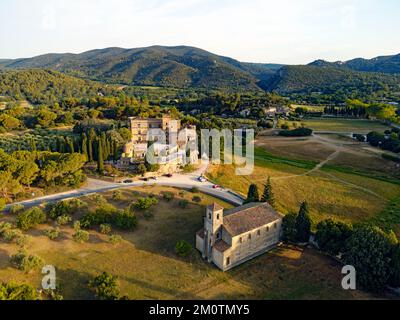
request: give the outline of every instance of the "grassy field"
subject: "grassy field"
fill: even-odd
[[[191,199],[193,194],[169,188],[149,188],[123,191],[123,201],[112,202],[109,192],[105,194],[107,199],[120,208],[124,207],[141,194],[150,193],[158,194],[163,191],[173,191],[177,198],[171,202],[162,201],[151,211],[153,218],[147,218],[139,213],[139,227],[133,232],[120,233],[125,240],[117,245],[108,244],[105,236],[91,230],[89,243],[79,244],[71,241],[72,231],[71,227],[62,228],[62,239],[52,242],[42,234],[49,227],[43,226],[29,232],[31,239],[28,246],[28,251],[41,256],[46,263],[56,266],[59,285],[62,293],[66,299],[92,299],[93,295],[87,288],[88,281],[101,272],[106,271],[118,276],[122,294],[132,299],[364,299],[372,297],[360,291],[349,292],[341,289],[341,268],[332,260],[312,250],[293,247],[283,247],[249,262],[227,273],[222,272],[202,260],[200,254],[194,250],[188,258],[179,258],[174,251],[174,246],[177,241],[184,240],[194,244],[194,234],[203,224],[204,206],[215,201],[228,208],[227,204],[204,195],[201,205],[191,203],[188,208],[183,209],[178,206],[179,197]],[[17,251],[17,246],[1,242],[0,247],[0,281],[24,282],[39,287],[41,276],[38,272],[25,274],[10,267],[9,256]],[[91,205],[91,200],[85,200]]]
[[[314,169],[317,163],[307,160],[298,160],[288,159],[272,155],[260,148],[256,148],[256,165],[253,174],[249,176],[236,176],[234,166],[230,165],[214,166],[210,169],[208,175],[216,183],[233,189],[246,196],[250,183],[256,183],[261,193],[267,180],[271,176],[278,209],[284,214],[297,211],[301,202],[307,200],[309,204],[312,217],[315,223],[328,218],[354,223],[362,221],[370,221],[385,212],[392,201],[400,196],[400,186],[394,178],[388,178],[387,181],[366,175],[362,175],[350,169],[345,170],[341,167],[330,166]],[[389,226],[399,232],[400,219],[393,219]]]
[[[377,131],[382,132],[388,129],[390,127],[383,125],[377,121],[362,120],[352,119],[323,119],[320,118],[316,119],[306,119],[301,121],[305,126],[312,129],[316,131],[324,131],[347,132],[364,133],[368,133],[372,131]]]
[[[286,138],[264,135],[257,138],[256,145],[268,152],[269,156],[263,158],[266,159],[271,155],[285,160],[290,159],[294,161],[303,160],[310,161],[314,163],[320,162],[325,160],[336,151],[340,151],[334,158],[329,161],[328,165],[352,169],[366,172],[372,176],[384,176],[398,178],[400,177],[400,171],[395,162],[384,159],[381,155],[382,151],[365,144],[343,136],[335,135],[319,135],[311,137],[293,138]]]

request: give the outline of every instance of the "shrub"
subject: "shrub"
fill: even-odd
[[[29,255],[26,251],[23,250],[19,252],[11,257],[11,262],[13,266],[20,270],[25,272],[29,272],[34,269],[39,268],[40,265],[43,265],[43,261],[40,257],[33,255]]]
[[[118,201],[122,200],[123,196],[122,192],[119,190],[117,190],[113,192],[112,197],[113,200]]]
[[[103,234],[107,235],[111,233],[112,229],[111,225],[109,224],[101,224],[100,227],[100,232]]]
[[[98,194],[95,194],[91,196],[91,198],[95,203],[95,204],[99,206],[102,205],[106,204],[107,202],[107,201],[103,196]]]
[[[23,230],[28,230],[33,227],[46,221],[46,215],[40,208],[36,207],[34,207],[24,212],[19,214],[16,221],[17,227]]]
[[[178,255],[182,257],[187,257],[190,253],[192,250],[192,246],[186,241],[182,240],[177,243],[175,247],[175,250]]]
[[[142,198],[144,197],[140,198],[131,206],[131,209],[136,208],[134,209],[142,210],[146,210],[150,209],[153,205],[157,205],[158,203],[158,199],[156,198],[150,197]]]
[[[345,247],[345,244],[351,235],[352,227],[342,222],[336,222],[332,220],[327,220],[320,222],[317,226],[316,240],[320,249],[332,255],[337,255],[343,251]]]
[[[73,227],[75,231],[81,230],[81,225],[80,221],[76,221],[75,223],[74,221]]]
[[[106,203],[101,206],[94,211],[96,212],[90,212],[83,216],[80,222],[81,222],[81,227],[85,228],[89,228],[102,224],[108,224],[113,222],[115,218],[115,216],[118,210],[113,206],[110,204]]]
[[[186,192],[184,191],[180,191],[179,194],[180,197],[184,197],[186,194]]]
[[[121,236],[119,235],[110,235],[108,239],[109,243],[110,243],[114,245],[119,243],[123,240]]]
[[[143,175],[147,172],[147,168],[144,164],[140,164],[137,168],[137,173]]]
[[[16,300],[23,301],[29,301],[38,300],[39,296],[35,288],[25,284],[21,285],[14,284],[12,283],[8,284],[4,283],[0,283],[0,300],[7,301],[13,300],[18,301]]]
[[[194,186],[191,190],[192,193],[199,193],[199,188],[195,187]]]
[[[0,198],[0,212],[1,212],[5,209],[6,205],[6,202],[4,198]]]
[[[78,242],[79,243],[83,243],[89,241],[89,236],[90,238],[89,232],[82,230],[76,230],[73,236],[74,241]]]
[[[19,247],[24,248],[28,245],[31,238],[31,237],[27,235],[24,235],[21,233],[17,235],[16,239],[16,243]]]
[[[8,242],[12,242],[20,237],[21,237],[22,234],[21,231],[12,229],[8,229],[3,232],[2,236],[4,240],[4,241]]]
[[[120,292],[116,277],[105,272],[99,276],[98,276],[89,282],[89,289],[93,291],[97,299],[104,300],[120,300]]]
[[[132,211],[128,210],[119,210],[115,218],[115,225],[119,228],[125,230],[134,230],[137,225],[137,219],[135,215]]]
[[[63,214],[62,216],[57,217],[56,221],[57,225],[62,226],[69,224],[71,221],[72,223],[72,218],[71,216],[67,214]]]
[[[17,214],[23,211],[26,208],[21,204],[15,204],[10,207],[10,214]]]
[[[378,227],[364,224],[354,226],[354,230],[351,236],[348,240],[344,252],[344,263],[354,266],[357,271],[357,280],[364,287],[373,291],[381,291],[388,283],[393,274],[391,259],[397,240],[392,234],[387,234]]]
[[[299,128],[292,130],[284,130],[280,132],[279,133],[280,136],[289,137],[297,137],[310,136],[313,134],[313,130],[308,128],[305,128],[301,127],[303,128]]]
[[[193,202],[197,203],[201,203],[202,202],[202,198],[199,196],[194,196],[192,199]]]
[[[357,141],[361,142],[365,142],[366,140],[366,139],[365,135],[359,134],[353,134],[353,139],[354,137]]]
[[[55,240],[60,236],[60,232],[59,228],[54,228],[56,229],[50,229],[45,231],[45,235],[51,240]]]
[[[282,128],[280,129],[288,130],[290,128],[288,124],[286,123],[282,124],[280,127]]]
[[[297,232],[296,226],[297,214],[293,213],[289,213],[289,214],[283,217],[282,224],[282,230],[283,236],[282,236],[284,241],[295,242],[296,242]]]
[[[2,221],[4,222],[0,222],[0,236],[3,236],[5,232],[11,229],[13,229],[13,225],[10,223],[6,222]]]
[[[183,199],[181,200],[180,200],[178,204],[180,207],[184,209],[188,207],[189,203],[189,201],[184,199]]]
[[[73,200],[66,201],[62,201],[58,202],[51,206],[50,210],[49,211],[49,217],[54,220],[61,216],[74,214],[77,210],[85,205],[85,203],[78,199],[71,199]]]
[[[175,198],[175,194],[173,192],[165,191],[167,192],[163,192],[162,195],[164,200],[168,202],[170,202]]]

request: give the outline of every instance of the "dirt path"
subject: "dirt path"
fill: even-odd
[[[334,159],[340,154],[340,150],[337,150],[326,159],[323,161],[319,163],[312,169],[302,174],[294,175],[279,177],[271,178],[271,180],[279,180],[295,178],[299,177],[306,176],[315,172],[319,170],[326,164],[330,161]]]
[[[355,152],[347,147],[355,143],[349,142],[341,142],[333,141],[329,139],[326,139],[318,135],[314,135],[313,139],[337,151],[331,154],[324,160],[319,163],[312,169],[306,172],[301,174],[279,177],[272,177],[271,180],[278,180],[291,179],[306,176],[320,170],[325,165],[329,162],[337,158],[341,152]],[[352,183],[326,172],[321,172],[332,179],[351,187],[355,188],[372,195],[376,197],[385,201],[389,200],[369,189]],[[265,182],[265,179],[261,180]]]

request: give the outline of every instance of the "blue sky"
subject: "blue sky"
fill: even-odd
[[[92,49],[118,46],[127,48],[140,47],[152,45],[191,45],[219,54],[250,62],[307,63],[319,58],[330,60],[343,60],[359,57],[371,58],[376,56],[400,53],[399,31],[400,27],[400,1],[396,0],[217,0],[15,0],[0,0],[0,58],[28,57],[50,52],[70,52],[77,53]]]

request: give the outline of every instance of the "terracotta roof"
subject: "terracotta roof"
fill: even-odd
[[[197,236],[202,237],[200,238],[204,239],[204,233],[205,229],[203,228],[197,232]]]
[[[218,204],[216,203],[211,204],[213,205],[208,206],[208,209],[212,211],[217,211],[224,210],[224,208]]]
[[[224,241],[222,240],[217,241],[214,245],[213,248],[214,249],[215,249],[221,252],[224,252],[230,248],[231,246]]]
[[[225,212],[223,226],[232,237],[236,236],[250,231],[258,228],[282,218],[282,216],[272,208],[269,204],[265,203],[251,203],[246,205],[229,210]]]

